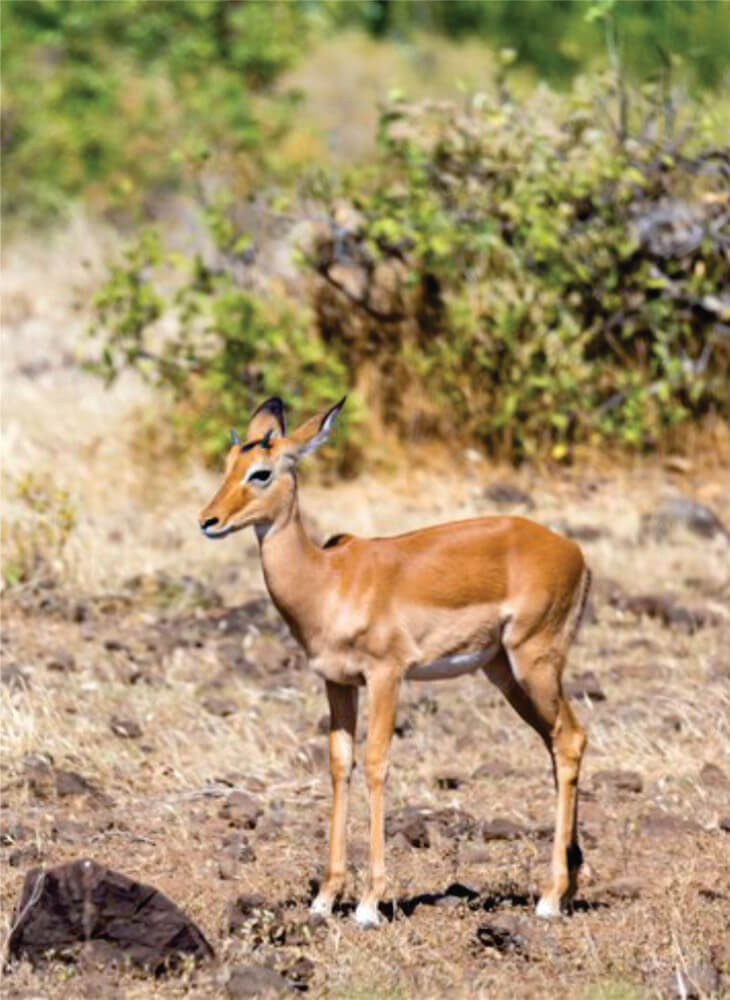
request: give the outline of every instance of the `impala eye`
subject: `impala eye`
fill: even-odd
[[[257,469],[250,473],[246,481],[249,482],[256,482],[262,484],[267,483],[270,479],[273,472],[269,469]]]

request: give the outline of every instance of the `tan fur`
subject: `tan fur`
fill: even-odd
[[[256,524],[265,581],[274,603],[305,650],[313,669],[325,680],[330,707],[330,759],[334,794],[328,873],[314,907],[326,913],[344,885],[346,812],[357,710],[357,686],[366,685],[370,702],[370,723],[365,756],[371,819],[369,884],[358,912],[364,924],[372,923],[385,888],[383,788],[400,682],[410,672],[445,663],[448,670],[483,668],[520,715],[540,734],[552,758],[558,799],[551,883],[541,900],[538,912],[552,916],[570,905],[581,855],[577,846],[577,780],[586,737],[562,694],[561,673],[586,597],[590,576],[578,545],[524,518],[484,517],[437,526],[390,538],[363,539],[348,535],[331,548],[320,549],[307,537],[298,511],[295,462],[309,441],[325,437],[338,408],[312,419],[286,437],[262,403],[249,430],[249,443],[272,431],[272,440],[249,449],[234,446],[228,455],[224,483],[199,518],[207,533],[222,534]],[[270,467],[273,477],[265,487],[242,482],[251,468]]]

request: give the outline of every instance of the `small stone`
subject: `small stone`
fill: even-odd
[[[517,505],[522,505],[530,509],[534,508],[534,503],[530,495],[525,492],[515,485],[506,481],[496,481],[484,490],[484,498],[498,505],[512,506]]]
[[[730,814],[719,819],[719,829],[727,833],[730,833]]]
[[[116,716],[112,716],[110,720],[110,728],[113,733],[121,738],[130,739],[135,739],[141,737],[142,733],[141,727],[136,721],[120,718]]]
[[[75,772],[57,769],[55,773],[56,781],[56,792],[59,797],[86,795],[96,796],[99,792],[94,785],[81,775]]]
[[[612,898],[619,900],[634,900],[639,898],[641,894],[642,884],[636,880],[626,879],[619,879],[607,884],[601,889],[597,890],[599,895],[604,894]]]
[[[680,835],[700,832],[703,828],[693,820],[687,820],[683,818],[659,809],[653,809],[642,818],[641,825],[642,834],[650,836],[665,836],[672,837]]]
[[[229,825],[243,828],[254,829],[257,825],[259,819],[263,812],[263,808],[259,802],[246,792],[237,790],[230,793],[219,812],[220,817],[228,820]]]
[[[205,709],[211,714],[223,718],[231,716],[237,712],[238,707],[232,699],[213,695],[203,699],[202,704]]]
[[[485,841],[503,840],[513,840],[518,838],[527,834],[526,828],[521,825],[503,817],[498,817],[483,824],[482,830],[483,837]]]
[[[50,656],[46,662],[46,667],[50,670],[66,673],[75,671],[75,660],[72,654],[68,651],[59,649],[54,651]]]
[[[293,992],[292,986],[283,976],[271,969],[261,966],[238,966],[232,969],[225,987],[228,996],[233,1000],[244,1000],[250,998],[262,996],[279,995]]]
[[[639,772],[618,770],[603,770],[593,774],[593,782],[596,787],[607,787],[619,791],[623,791],[637,794],[641,792],[643,788],[643,780]]]
[[[715,788],[725,788],[730,782],[724,771],[717,765],[711,762],[707,762],[702,768],[699,775],[701,783],[706,787]]]

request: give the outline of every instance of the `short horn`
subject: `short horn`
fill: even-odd
[[[241,440],[237,432],[233,427],[230,431],[230,436],[232,445],[240,445]]]

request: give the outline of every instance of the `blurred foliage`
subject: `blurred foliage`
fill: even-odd
[[[390,35],[406,39],[416,30],[442,33],[455,38],[479,35],[496,48],[512,48],[519,63],[552,83],[564,83],[606,56],[604,21],[608,20],[624,68],[641,80],[662,71],[669,53],[679,53],[693,79],[702,86],[716,87],[727,79],[730,44],[730,4],[725,0],[545,0],[432,0],[426,3],[407,3],[396,0],[351,0],[345,4],[334,0],[328,5],[337,23],[363,26],[379,37]]]
[[[346,358],[363,360],[371,353],[388,376],[380,402],[387,423],[397,422],[409,437],[419,430],[471,435],[511,459],[546,453],[562,459],[576,442],[615,441],[638,449],[657,445],[674,425],[711,410],[729,416],[730,336],[730,150],[715,147],[725,112],[689,103],[678,104],[665,85],[629,91],[624,80],[606,79],[594,90],[560,98],[543,91],[521,106],[479,95],[464,107],[435,102],[410,105],[396,96],[381,118],[379,162],[347,173],[328,192],[333,224],[308,261],[322,279],[318,297],[320,326],[327,340],[347,344]],[[345,198],[355,210],[338,216],[338,199]]]
[[[347,383],[347,370],[336,354],[327,351],[305,308],[275,296],[262,297],[239,285],[228,269],[208,267],[199,254],[190,259],[177,254],[165,254],[158,230],[147,226],[138,233],[95,297],[96,330],[104,333],[103,349],[94,369],[110,383],[125,366],[133,366],[176,399],[177,428],[184,447],[192,439],[196,449],[212,459],[229,447],[227,427],[237,427],[243,435],[248,416],[263,397],[280,394],[293,409],[289,420],[298,421],[332,403],[332,393]],[[209,208],[208,221],[220,254],[236,254],[240,242],[222,213]],[[342,469],[350,469],[354,455],[352,444],[337,457]],[[350,406],[343,422],[351,428],[358,422],[357,404]],[[163,315],[173,332],[168,337],[156,330],[155,321]]]
[[[7,492],[8,497],[19,503],[23,509],[23,518],[13,521],[4,518],[2,524],[3,578],[6,584],[13,585],[36,581],[40,578],[52,580],[59,575],[59,564],[69,537],[76,523],[76,514],[67,491],[61,488],[47,475],[31,473],[19,478]]]
[[[110,378],[127,364],[144,367],[186,401],[181,412],[194,414],[207,451],[222,448],[222,422],[233,423],[262,396],[276,391],[308,412],[354,385],[383,424],[406,439],[431,437],[480,441],[494,453],[517,460],[537,455],[567,458],[577,444],[611,442],[639,449],[654,447],[680,422],[711,411],[729,417],[730,305],[730,154],[716,145],[724,109],[677,102],[666,84],[633,91],[613,76],[563,98],[542,89],[524,104],[481,94],[457,107],[440,101],[411,105],[396,95],[383,110],[379,132],[380,154],[376,162],[337,173],[315,172],[300,196],[320,205],[326,221],[314,226],[300,256],[305,275],[299,304],[243,287],[237,266],[241,237],[225,208],[207,216],[222,256],[214,269],[197,257],[177,262],[183,271],[173,294],[158,273],[163,256],[157,239],[144,231],[98,295],[98,328],[104,336],[101,370]],[[159,354],[149,353],[159,316],[170,318]]]
[[[86,193],[102,211],[142,206],[179,183],[202,161],[213,156],[218,173],[249,185],[256,169],[287,125],[295,97],[260,97],[305,46],[313,20],[308,5],[271,0],[264,4],[209,0],[120,0],[81,2],[62,0],[7,0],[3,5],[2,57],[3,68],[2,146],[3,156],[3,212],[6,218],[21,217],[21,222],[43,221],[64,211],[70,197]]]
[[[205,160],[214,183],[236,186],[239,197],[248,194],[262,178],[291,173],[308,151],[295,148],[282,157],[276,153],[297,109],[297,95],[281,93],[275,86],[281,75],[326,35],[352,26],[408,43],[420,33],[437,33],[457,39],[475,35],[512,53],[517,63],[554,82],[566,82],[578,71],[591,69],[614,49],[627,69],[643,75],[663,72],[669,59],[684,64],[689,81],[716,88],[727,76],[727,54],[730,49],[730,4],[725,0],[669,0],[646,2],[563,0],[437,0],[425,4],[384,0],[269,0],[258,2],[228,0],[5,0],[3,7],[2,56],[3,69],[2,148],[4,163],[2,202],[4,218],[26,224],[58,217],[76,196],[86,196],[94,208],[127,222],[138,211],[151,215],[163,194],[184,187]]]

